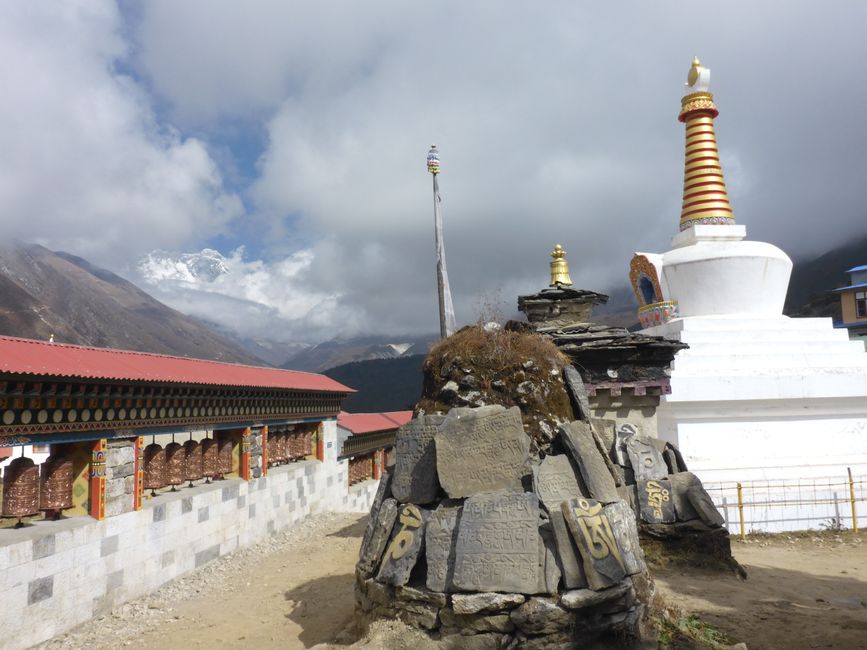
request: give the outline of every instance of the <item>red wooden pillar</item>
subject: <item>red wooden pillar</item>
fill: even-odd
[[[262,427],[261,434],[262,463],[262,475],[266,476],[268,472],[268,441],[269,429],[267,425]]]
[[[239,475],[244,480],[251,480],[251,470],[250,463],[251,459],[250,455],[251,435],[251,430],[249,427],[243,430],[241,437],[240,462]]]
[[[316,430],[316,458],[320,461],[325,461],[325,444],[324,437],[322,431],[323,427],[323,423],[320,422]]]
[[[373,477],[376,481],[380,479],[382,474],[382,458],[383,450],[377,450],[374,455]]]
[[[143,463],[144,437],[136,437],[134,441],[134,510],[141,510],[143,501],[143,474],[144,470]]]
[[[106,495],[106,471],[107,439],[102,439],[93,442],[90,472],[90,515],[94,518],[100,520],[104,519],[105,515]]]

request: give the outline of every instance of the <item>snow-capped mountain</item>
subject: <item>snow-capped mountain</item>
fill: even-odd
[[[137,264],[137,271],[145,281],[154,284],[167,280],[190,282],[190,283],[213,282],[220,276],[230,273],[230,269],[227,258],[218,251],[206,248],[199,252],[193,253],[174,254],[163,250],[155,250],[143,257]]]

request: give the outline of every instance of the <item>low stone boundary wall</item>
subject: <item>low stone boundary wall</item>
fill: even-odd
[[[327,511],[369,511],[379,481],[366,481],[348,488],[348,465],[332,456],[323,461],[309,460],[271,468],[267,476],[249,481],[229,479],[159,495],[144,502],[143,508],[98,521],[86,516],[40,523],[30,528],[0,530],[0,574],[2,649],[26,648],[68,630],[124,602],[148,594],[169,581],[233,551],[255,543],[309,515]]]

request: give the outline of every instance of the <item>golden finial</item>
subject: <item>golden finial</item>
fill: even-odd
[[[551,253],[552,261],[550,262],[551,272],[551,279],[550,286],[554,287],[558,285],[567,286],[572,286],[572,282],[570,277],[568,261],[565,258],[566,253],[560,244],[557,244]]]
[[[698,81],[701,67],[701,63],[698,57],[694,57],[691,67],[689,71],[688,76],[687,85],[691,87],[695,85],[696,81]]]

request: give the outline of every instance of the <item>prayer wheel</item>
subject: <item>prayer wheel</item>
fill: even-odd
[[[165,447],[165,479],[167,485],[176,486],[184,483],[185,450],[180,444],[173,442]]]
[[[201,441],[202,467],[202,474],[209,480],[219,474],[218,455],[218,445],[216,440],[209,438]]]
[[[189,480],[192,486],[192,481],[203,479],[203,463],[202,450],[198,441],[192,440],[188,440],[184,445],[185,456],[184,475],[185,480]]]
[[[225,476],[224,475],[232,472],[232,466],[233,440],[228,436],[220,439],[218,443],[218,472],[220,476]]]
[[[284,462],[291,460],[291,456],[289,452],[289,448],[290,434],[288,430],[284,430],[279,433],[278,444],[281,456]]]
[[[72,493],[74,472],[72,460],[60,454],[52,454],[41,466],[40,504],[39,509],[45,511],[54,511],[55,515],[59,515],[61,510],[73,507]]]
[[[269,465],[276,465],[280,462],[278,446],[279,446],[278,439],[278,434],[269,432],[267,438],[267,448]]]
[[[166,451],[159,445],[154,443],[149,445],[144,449],[143,456],[143,488],[154,490],[164,487],[167,483],[166,476]]]
[[[5,471],[3,481],[3,492],[2,513],[3,517],[15,517],[20,518],[39,514],[39,469],[30,458],[20,457],[12,460]]]

